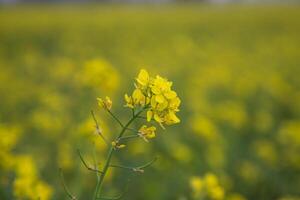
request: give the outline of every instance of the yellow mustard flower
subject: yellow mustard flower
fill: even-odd
[[[119,144],[118,141],[114,141],[111,143],[114,148],[117,149],[121,149],[126,147],[126,145],[124,144]]]
[[[139,130],[139,135],[146,141],[148,141],[148,139],[151,139],[155,137],[156,136],[155,131],[156,131],[156,127],[153,126],[149,127],[145,126],[147,125],[143,125]]]
[[[97,98],[98,101],[98,105],[102,108],[106,109],[107,110],[111,110],[112,106],[112,102],[110,98],[106,96],[104,101],[102,98]]]
[[[136,79],[139,85],[140,84],[142,86],[146,87],[149,83],[150,82],[150,78],[148,72],[146,70],[142,69],[139,73],[138,77]]]
[[[126,104],[125,107],[134,108],[134,105],[133,100],[131,96],[128,96],[128,94],[125,94],[125,100]]]
[[[165,124],[168,125],[179,123],[180,119],[176,115],[181,102],[176,92],[172,90],[172,82],[169,81],[161,76],[151,77],[145,69],[142,69],[139,73],[136,79],[135,89],[131,96],[125,94],[126,107],[133,108],[133,109],[137,107],[147,108],[147,113],[146,115],[147,121],[151,121],[153,119],[161,125]]]
[[[145,103],[145,98],[147,97],[145,97],[140,89],[135,89],[133,92],[132,97],[135,105],[136,104],[145,105],[146,101]]]

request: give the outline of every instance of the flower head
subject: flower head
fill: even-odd
[[[129,94],[125,94],[125,100],[126,104],[125,107],[134,108],[133,98],[130,96],[127,95]]]
[[[125,95],[126,106],[131,108],[140,107],[147,107],[147,121],[151,121],[153,119],[161,125],[165,124],[168,125],[179,123],[180,119],[175,115],[179,110],[180,102],[181,102],[176,92],[172,90],[172,82],[169,81],[161,76],[151,77],[146,70],[142,69],[139,73],[136,79],[135,89],[131,96]]]
[[[149,85],[150,79],[148,72],[146,70],[142,69],[139,74],[137,78],[136,79],[139,85],[145,87],[147,87],[148,83]]]
[[[126,147],[126,145],[124,144],[119,144],[119,142],[117,141],[113,141],[111,144],[114,149],[121,149]]]
[[[102,108],[106,109],[107,110],[111,110],[112,106],[112,102],[110,98],[106,96],[104,101],[102,98],[97,98],[98,101],[98,105]]]
[[[145,126],[147,125],[143,125],[139,130],[139,135],[146,141],[148,141],[148,139],[151,139],[155,137],[156,136],[155,131],[156,131],[156,127],[153,126],[149,127]]]

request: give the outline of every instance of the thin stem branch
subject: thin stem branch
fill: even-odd
[[[124,195],[124,193],[121,194],[115,197],[100,197],[96,199],[100,200],[116,200],[121,199]]]
[[[100,197],[96,199],[98,200],[117,200],[122,198],[124,196],[118,196],[116,197]]]
[[[155,158],[148,162],[142,165],[135,167],[131,167],[120,165],[110,165],[110,167],[119,168],[129,170],[131,170],[135,172],[144,172],[144,169],[152,165],[157,159],[157,157],[155,157]]]
[[[82,157],[81,153],[79,149],[77,149],[77,153],[78,153],[80,159],[85,167],[89,170],[97,173],[101,173],[102,175],[103,172],[99,170],[89,167],[88,165],[83,158],[83,155]]]
[[[144,164],[144,165],[137,167],[140,169],[144,169],[150,166],[155,162],[157,161],[158,157],[157,156],[155,157],[150,161],[149,162]]]
[[[147,118],[143,116],[139,116],[138,118],[143,119],[147,119]]]
[[[139,131],[135,129],[129,128],[127,128],[125,129],[135,133],[139,133]]]
[[[130,181],[129,178],[126,184],[125,188],[121,194],[115,197],[100,197],[96,199],[103,200],[117,200],[122,198],[126,193],[128,189],[129,181]]]
[[[108,109],[107,108],[108,113],[116,120],[119,125],[123,128],[124,126],[120,120]]]
[[[103,172],[100,177],[100,181],[97,183],[95,191],[94,200],[96,200],[100,195],[104,179],[104,178],[109,167],[114,150],[114,148],[111,144],[110,147],[107,157],[106,162],[102,171],[104,171]],[[115,141],[117,141],[122,137],[126,130],[133,121],[143,112],[145,108],[143,108],[131,117],[131,118],[127,123],[122,129]]]
[[[98,165],[97,167],[98,163],[96,157],[96,149],[95,144],[94,142],[93,149],[93,155],[94,169],[98,170]],[[97,181],[101,180],[100,179],[100,174],[102,173],[98,174],[100,173],[97,173]]]
[[[137,117],[140,119],[147,120],[147,118],[148,117],[142,116]],[[149,122],[149,123],[153,122],[154,124],[155,120],[152,118]],[[148,122],[149,121],[147,121],[147,122]]]
[[[97,120],[93,111],[94,110],[91,110],[91,114],[95,123],[96,131],[99,136],[103,139],[107,146],[108,145],[109,147],[109,142],[108,141],[104,136],[101,131]]]
[[[110,167],[114,168],[118,168],[123,169],[131,170],[135,167],[131,167],[120,165],[112,165],[114,164],[110,165]]]
[[[139,137],[141,137],[139,135],[135,134],[136,135],[132,135],[124,136],[118,139],[118,141],[120,141],[132,139]]]
[[[96,148],[94,143],[93,148],[93,157],[95,170],[96,168],[98,171],[97,165],[98,161],[97,163],[96,154]],[[96,172],[97,178],[97,182],[96,186],[97,188],[100,183],[100,178],[101,174],[97,173]],[[94,197],[95,196],[98,194],[94,193]]]
[[[118,137],[116,138],[118,139],[122,137],[125,132],[128,128],[131,123],[145,110],[143,109],[142,109],[136,113],[128,122],[123,128]]]
[[[77,198],[73,195],[71,194],[67,187],[65,183],[64,178],[63,172],[61,168],[59,168],[60,175],[62,184],[65,192],[70,199],[73,200],[77,200]]]

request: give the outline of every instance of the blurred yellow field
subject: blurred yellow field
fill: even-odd
[[[129,178],[128,191],[122,199],[139,200],[234,200],[255,199],[300,200],[300,12],[300,6],[243,5],[219,6],[191,4],[185,5],[137,6],[68,4],[56,5],[1,6],[0,12],[0,200],[17,199],[31,200],[69,199],[61,183],[59,168],[64,172],[65,183],[72,194],[79,199],[92,199],[97,181],[96,176],[85,168],[77,153],[79,148],[89,166],[96,162],[99,168],[104,166],[108,149],[103,141],[95,132],[95,123],[91,115],[91,109],[95,114],[102,132],[109,140],[116,136],[121,128],[97,104],[97,97],[103,98],[102,107],[111,109],[123,123],[132,113],[124,104],[131,105],[130,99],[124,100],[125,93],[131,95],[139,71],[144,68],[153,76],[157,74],[168,78],[181,101],[178,114],[180,122],[164,129],[155,122],[157,133],[153,135],[153,129],[143,128],[150,133],[135,141],[129,141],[115,155],[111,162],[135,167],[158,156],[157,161],[142,173],[109,168],[103,186],[104,195],[113,196],[123,191]],[[138,120],[132,127],[137,129],[144,123]],[[105,100],[106,95],[110,97],[112,102]],[[178,120],[172,115],[172,120]]]

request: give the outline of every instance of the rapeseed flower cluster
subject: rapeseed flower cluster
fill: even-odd
[[[107,109],[105,110],[110,110],[112,107],[112,102],[110,98],[106,96],[105,100],[101,99],[103,98],[97,98],[98,102],[98,105],[102,108]]]
[[[131,96],[125,94],[126,107],[132,108],[143,107],[147,107],[147,121],[151,121],[153,118],[157,122],[163,127],[163,124],[169,125],[179,123],[180,119],[175,115],[179,111],[179,107],[181,102],[176,92],[172,90],[172,83],[166,79],[158,75],[155,77],[151,77],[146,70],[142,69],[139,73],[136,79],[135,88]]]
[[[153,126],[149,127],[145,126],[147,125],[143,125],[139,130],[139,136],[143,138],[145,141],[149,141],[147,140],[153,138],[156,136],[155,131],[156,131],[156,127]]]

